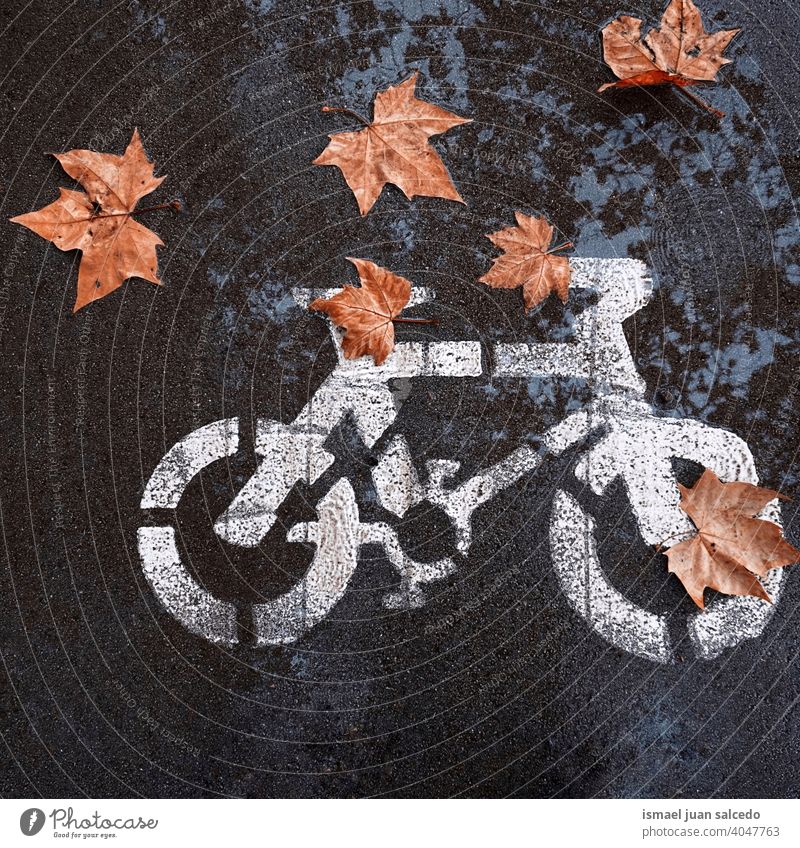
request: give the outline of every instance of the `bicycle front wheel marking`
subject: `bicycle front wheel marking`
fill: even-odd
[[[593,519],[583,511],[576,500],[566,492],[558,491],[555,496],[550,534],[553,564],[561,586],[570,604],[590,625],[603,638],[627,652],[662,663],[669,662],[672,657],[666,619],[638,607],[613,588],[606,578],[599,561],[595,539]]]

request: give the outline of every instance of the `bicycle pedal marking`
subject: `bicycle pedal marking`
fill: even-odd
[[[450,488],[445,485],[447,479],[458,471],[458,462],[454,467],[447,461],[432,460],[428,462],[429,480],[425,493],[428,500],[444,510],[456,528],[456,545],[460,553],[467,554],[472,541],[472,516],[476,509],[493,498],[522,477],[534,471],[541,462],[541,456],[529,446],[524,445],[496,464],[470,478],[458,486]]]
[[[416,562],[402,549],[395,531],[386,523],[361,524],[360,544],[381,544],[388,559],[400,576],[401,586],[399,590],[387,593],[384,597],[383,604],[388,608],[417,608],[423,606],[425,602],[422,586],[450,575],[456,570],[455,564],[449,558],[427,563]]]
[[[388,593],[384,600],[386,607],[420,607],[424,602],[421,585],[451,574],[455,567],[450,559],[429,563],[417,563],[402,550],[394,530],[385,523],[361,523],[353,489],[347,479],[341,478],[318,504],[318,521],[295,525],[288,534],[288,541],[315,543],[316,549],[312,563],[306,574],[291,590],[271,601],[253,606],[253,621],[257,645],[292,643],[326,618],[343,595],[356,568],[360,546],[367,544],[380,544],[401,578],[401,590]]]
[[[253,606],[253,621],[257,645],[286,644],[294,641],[325,618],[344,593],[356,567],[360,542],[359,514],[353,490],[349,482],[342,477],[317,505],[318,521],[294,526],[289,534],[289,540],[313,542],[316,546],[314,558],[305,576],[288,591],[274,600]]]
[[[643,400],[643,387],[622,330],[622,321],[646,303],[653,292],[643,264],[635,260],[574,259],[573,288],[595,290],[598,300],[576,318],[575,340],[569,343],[495,345],[495,374],[529,376],[582,376],[591,382],[596,399],[542,435],[540,450],[523,445],[490,467],[458,483],[459,462],[445,458],[428,460],[420,476],[407,440],[399,434],[388,443],[371,475],[382,507],[401,518],[418,503],[426,500],[444,510],[456,530],[456,550],[465,557],[471,547],[473,514],[505,488],[535,471],[546,453],[559,453],[581,444],[591,433],[602,429],[602,437],[575,463],[575,474],[601,496],[613,480],[621,478],[643,541],[653,545],[694,531],[679,505],[680,498],[672,468],[673,457],[689,458],[715,470],[722,480],[758,481],[750,447],[735,435],[689,419],[658,418]],[[274,524],[277,510],[297,481],[316,482],[335,460],[324,443],[345,415],[351,415],[365,444],[371,448],[394,422],[398,412],[387,380],[419,376],[474,377],[483,373],[480,343],[474,341],[400,342],[380,368],[365,360],[345,361],[341,349],[342,333],[328,322],[339,363],[292,422],[285,424],[264,418],[257,421],[255,451],[260,460],[256,471],[213,525],[217,534],[234,545],[256,547]],[[317,520],[291,527],[287,540],[315,544],[312,563],[304,577],[284,595],[251,608],[256,645],[290,644],[327,617],[342,597],[357,566],[361,545],[380,544],[400,579],[400,588],[383,596],[385,607],[413,609],[425,604],[424,586],[457,570],[451,558],[420,564],[407,555],[389,523],[362,523],[351,484],[342,477],[317,504]],[[636,605],[612,586],[600,563],[593,519],[570,494],[556,493],[550,529],[551,560],[568,603],[601,638],[630,653],[657,662],[669,662],[673,656],[665,619]],[[191,632],[220,644],[236,645],[236,607],[213,597],[194,580],[179,558],[174,527],[140,527],[138,541],[145,577],[164,607]],[[204,466],[232,455],[238,448],[238,419],[230,418],[208,424],[182,438],[159,462],[144,490],[141,508],[175,510],[190,481]],[[689,617],[687,633],[698,657],[710,659],[743,640],[761,635],[775,607],[752,597],[725,597]],[[772,569],[763,584],[777,603],[785,570]],[[293,290],[300,306],[339,290]],[[414,287],[411,305],[432,300],[433,291]],[[780,509],[775,501],[763,510],[763,517],[780,524]]]

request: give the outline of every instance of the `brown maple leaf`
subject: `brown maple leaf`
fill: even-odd
[[[554,229],[544,217],[533,217],[515,211],[517,225],[500,230],[487,236],[494,244],[504,250],[504,254],[493,260],[493,267],[478,280],[494,288],[515,288],[522,285],[525,307],[531,309],[545,299],[551,292],[555,292],[562,302],[566,303],[571,276],[569,261],[566,257],[555,255],[555,251],[573,246],[570,241],[552,248]]]
[[[362,217],[371,209],[386,184],[391,183],[400,188],[409,200],[417,195],[430,196],[464,202],[455,187],[443,162],[428,141],[430,137],[470,121],[435,105],[414,97],[418,75],[416,71],[410,78],[377,94],[374,103],[374,119],[372,123],[349,109],[325,106],[322,110],[343,112],[356,118],[366,126],[361,131],[332,134],[327,147],[313,163],[319,165],[333,165],[340,168],[348,185],[355,194]]]
[[[680,506],[689,516],[697,528],[698,534],[673,546],[666,551],[669,571],[677,575],[699,608],[704,608],[703,594],[706,587],[732,595],[751,595],[769,601],[769,596],[756,576],[765,576],[770,569],[791,564],[800,560],[800,552],[783,538],[780,527],[773,522],[754,517],[774,498],[787,499],[777,492],[744,482],[722,483],[713,471],[706,469],[693,488],[679,487],[681,494]]]
[[[357,270],[361,284],[360,288],[347,285],[338,293],[329,299],[318,298],[310,304],[310,309],[326,312],[336,325],[345,329],[342,348],[346,358],[353,359],[366,355],[372,355],[375,365],[381,365],[392,351],[395,343],[394,323],[429,324],[438,324],[434,319],[416,319],[398,317],[409,301],[411,290],[411,282],[368,260],[347,257]]]
[[[77,248],[82,251],[74,311],[112,292],[130,277],[138,277],[158,285],[156,247],[164,244],[159,237],[131,217],[139,200],[159,186],[165,177],[153,177],[154,166],[145,153],[138,131],[134,130],[130,143],[122,156],[78,149],[54,155],[65,171],[85,189],[86,193],[61,188],[58,200],[39,210],[12,218],[11,221],[21,224],[65,251]],[[179,208],[177,201],[151,208]]]
[[[673,85],[701,106],[719,117],[723,117],[724,113],[711,107],[685,88],[706,81],[714,81],[721,66],[731,61],[722,54],[739,29],[723,30],[710,34],[705,31],[700,12],[692,0],[670,0],[661,20],[660,28],[650,30],[643,39],[641,34],[642,20],[624,15],[607,25],[602,32],[603,37],[604,59],[619,79],[615,82],[602,85],[598,90],[634,86]]]

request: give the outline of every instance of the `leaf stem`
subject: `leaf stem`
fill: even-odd
[[[687,537],[687,533],[683,532],[681,533],[677,533],[667,537],[661,541],[655,546],[657,551],[660,553],[666,543],[673,539],[680,538],[684,540],[691,537]]]
[[[371,125],[368,120],[358,113],[348,108],[340,107],[325,106],[321,107],[323,112],[336,112],[346,114],[356,119],[364,125],[368,127]]]
[[[94,220],[113,217],[127,216],[165,209],[172,209],[176,211],[181,211],[182,206],[179,200],[172,200],[170,202],[134,210],[128,212],[110,213],[97,214],[85,219],[74,219],[77,220]]]
[[[693,102],[716,117],[718,119],[724,118],[726,113],[711,106],[687,88],[688,87],[672,83],[673,87],[683,94]]]
[[[178,211],[182,211],[182,204],[176,199],[166,203],[160,204],[130,211],[114,213],[101,213],[93,214],[85,218],[75,218],[70,221],[64,223],[75,223],[81,221],[94,221],[106,218],[127,216],[154,211],[166,209],[171,209]]]
[[[397,317],[392,319],[393,323],[417,324],[432,325],[438,327],[440,323],[438,319],[410,318]]]
[[[550,249],[545,253],[551,254],[561,250],[572,248],[574,246],[573,242],[569,241],[554,247]]]

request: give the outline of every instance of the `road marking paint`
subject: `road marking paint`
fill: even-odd
[[[174,527],[139,527],[138,534],[138,546],[144,574],[155,595],[171,615],[192,633],[212,642],[229,646],[237,643],[236,611],[234,605],[218,599],[196,582],[181,561],[177,547]]]
[[[195,430],[184,437],[171,448],[160,461],[147,483],[140,505],[142,509],[155,508],[175,508],[188,484],[195,475],[211,462],[224,457],[233,455],[238,449],[238,417],[218,420]]]
[[[286,593],[268,602],[253,605],[253,621],[258,645],[291,643],[321,621],[341,598],[357,565],[359,541],[359,515],[352,486],[342,477],[320,501],[317,508],[318,521],[298,524],[292,527],[287,538],[294,542],[312,542],[316,544],[315,556],[305,576]]]
[[[617,591],[608,581],[599,562],[594,533],[595,529],[594,520],[582,510],[575,498],[563,491],[558,491],[554,499],[550,535],[553,562],[561,587],[570,604],[592,627],[597,633],[614,645],[630,653],[663,663],[671,659],[672,653],[665,619],[634,604]]]
[[[651,298],[652,288],[644,264],[635,260],[573,259],[573,287],[596,290],[599,299],[576,319],[574,343],[496,345],[495,374],[585,377],[591,384],[598,398],[544,434],[540,451],[524,444],[498,463],[450,489],[447,484],[457,476],[461,464],[449,459],[428,460],[426,481],[420,481],[407,441],[399,435],[389,443],[372,474],[381,505],[399,517],[424,499],[442,508],[455,526],[457,549],[466,556],[472,539],[473,511],[538,467],[545,452],[560,453],[599,430],[603,437],[576,462],[575,474],[600,496],[617,477],[623,481],[642,539],[650,545],[681,540],[695,531],[679,504],[680,497],[671,463],[675,456],[693,460],[715,470],[721,479],[759,482],[748,445],[734,434],[697,421],[656,417],[642,398],[645,384],[637,373],[621,325]],[[234,545],[258,546],[276,519],[276,511],[297,481],[316,482],[335,460],[323,443],[345,415],[351,415],[365,444],[371,448],[395,420],[397,410],[387,380],[420,376],[466,377],[483,373],[479,342],[400,343],[380,368],[366,358],[345,361],[341,346],[343,332],[329,323],[339,363],[292,423],[257,420],[255,450],[261,459],[258,468],[215,524],[216,533]],[[322,620],[341,598],[354,571],[361,544],[380,544],[402,580],[400,590],[384,596],[386,607],[416,607],[425,603],[421,587],[456,570],[451,558],[419,564],[403,552],[394,530],[386,523],[361,524],[352,486],[342,477],[318,504],[318,521],[295,525],[288,533],[288,540],[312,542],[317,546],[309,571],[288,593],[252,608],[257,644],[289,644]],[[609,584],[598,561],[593,522],[571,495],[561,491],[556,495],[550,532],[554,568],[569,602],[599,635],[624,650],[662,663],[672,658],[664,619],[632,603]],[[139,545],[146,577],[164,606],[192,632],[218,643],[236,643],[236,608],[215,598],[195,582],[180,561],[173,529],[167,527],[141,527]],[[201,427],[177,443],[157,465],[141,499],[142,508],[175,508],[188,484],[203,467],[238,450],[238,419],[232,417]],[[716,598],[705,611],[690,615],[687,630],[699,656],[713,658],[726,648],[761,634],[775,607],[756,598]],[[314,297],[329,297],[340,290],[293,290],[298,305],[307,306]],[[763,582],[776,601],[785,572],[775,568]],[[410,306],[433,300],[432,290],[412,288]],[[780,523],[779,506],[773,501],[761,516]]]

